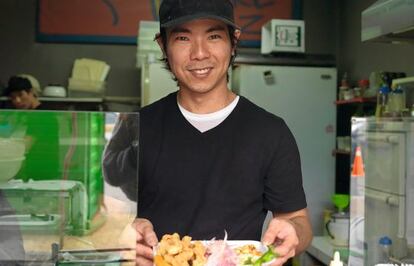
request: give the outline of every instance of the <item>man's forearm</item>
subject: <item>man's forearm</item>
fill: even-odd
[[[307,217],[304,217],[300,216],[298,217],[291,218],[288,220],[292,223],[296,230],[297,235],[299,240],[299,244],[296,249],[296,254],[298,254],[302,252],[307,249],[311,242],[313,237],[313,234],[311,226]]]

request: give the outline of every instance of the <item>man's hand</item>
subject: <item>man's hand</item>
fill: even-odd
[[[273,218],[270,223],[268,228],[263,237],[263,243],[266,245],[274,244],[275,248],[275,252],[278,256],[276,260],[271,266],[276,266],[283,265],[287,260],[295,255],[295,251],[299,243],[299,240],[295,228],[289,220],[283,219]]]
[[[152,223],[146,219],[141,219],[139,218],[134,221],[134,226],[137,233],[136,254],[136,265],[141,266],[153,266],[153,252],[152,247],[156,246],[158,242],[157,237],[153,229]]]
[[[295,212],[283,214],[278,214],[274,213],[274,217],[271,221],[263,237],[263,243],[267,245],[272,244],[275,246],[275,251],[279,256],[271,266],[279,266],[284,264],[288,259],[305,250],[312,240],[312,231],[307,211],[306,208]]]

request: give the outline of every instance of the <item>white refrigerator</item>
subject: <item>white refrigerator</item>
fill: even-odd
[[[331,205],[331,196],[334,192],[335,182],[335,160],[331,153],[335,147],[336,109],[334,102],[336,98],[336,85],[337,69],[330,67],[309,67],[262,65],[240,65],[233,70],[233,90],[270,112],[284,119],[295,137],[300,152],[304,187],[307,199],[312,224],[315,235],[321,235],[323,230],[323,209]],[[269,214],[266,221],[270,219]]]

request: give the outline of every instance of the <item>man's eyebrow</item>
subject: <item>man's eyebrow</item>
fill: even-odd
[[[177,26],[178,27],[174,27],[171,31],[171,33],[190,33],[192,32],[188,29],[183,27]],[[226,30],[224,26],[220,25],[215,25],[217,26],[212,26],[211,28],[207,29],[206,33],[209,33],[217,31],[224,31]]]
[[[190,33],[190,30],[186,28],[181,27],[177,26],[179,27],[174,27],[171,31],[171,33]]]
[[[226,30],[224,26],[220,25],[216,25],[218,26],[214,26],[208,29],[206,32],[209,33],[216,31],[224,31]]]

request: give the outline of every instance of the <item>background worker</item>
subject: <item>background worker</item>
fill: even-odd
[[[13,105],[17,109],[28,109],[26,110],[35,109],[41,109],[41,103],[38,98],[40,91],[40,87],[38,82],[33,77],[26,75],[21,76],[14,76],[10,77],[6,90],[5,95],[9,97]]]

